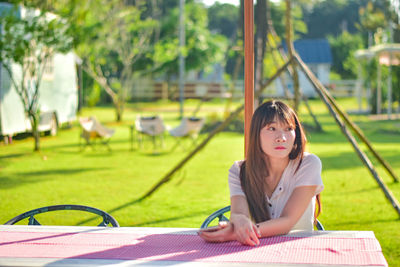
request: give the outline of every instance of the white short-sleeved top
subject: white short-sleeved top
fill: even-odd
[[[302,162],[297,172],[295,172],[298,165],[298,160],[290,160],[288,165],[285,169],[279,182],[270,199],[266,194],[266,203],[270,206],[271,218],[279,218],[289,198],[296,187],[315,185],[317,186],[314,196],[303,215],[292,229],[293,230],[313,230],[313,226],[315,205],[315,195],[319,194],[324,188],[321,176],[321,171],[322,167],[320,159],[316,155],[305,152],[303,158]],[[229,170],[229,177],[228,179],[230,191],[230,196],[240,195],[245,196],[245,195],[242,189],[239,175],[240,173],[240,166],[244,161],[236,161]]]

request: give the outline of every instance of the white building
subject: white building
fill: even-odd
[[[302,39],[294,41],[294,48],[301,58],[321,82],[324,86],[328,86],[330,82],[329,75],[332,62],[332,56],[330,46],[326,39]],[[308,80],[304,73],[298,68],[299,77],[299,81],[301,92],[308,97],[316,97],[317,94],[312,84]],[[284,88],[282,85],[281,79],[277,79],[274,87],[270,88],[276,92],[269,90],[269,94],[274,94],[278,96],[285,96],[284,92]],[[293,94],[293,80],[286,74],[284,80],[289,91]],[[284,47],[286,51],[286,46],[284,46]]]

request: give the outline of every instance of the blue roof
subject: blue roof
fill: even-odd
[[[325,39],[299,39],[294,42],[295,49],[305,63],[332,63],[332,56],[330,47],[329,42]],[[286,43],[282,43],[286,52],[287,50]]]
[[[16,18],[21,18],[20,6],[17,6],[15,10],[15,6],[12,4],[4,2],[0,2],[0,17],[6,16],[10,14],[10,12],[13,12]]]

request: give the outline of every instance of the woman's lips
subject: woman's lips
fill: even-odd
[[[282,146],[278,146],[274,148],[277,150],[285,150],[286,148]]]

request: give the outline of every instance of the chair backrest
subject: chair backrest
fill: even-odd
[[[226,206],[226,207],[220,209],[214,212],[205,219],[201,225],[201,229],[207,228],[212,221],[214,221],[214,219],[218,218],[218,222],[221,221],[229,221],[229,219],[223,214],[230,212],[230,206]]]
[[[188,130],[189,134],[195,134],[199,133],[202,128],[204,124],[204,118],[200,118],[190,117],[191,118],[187,118],[187,120]]]
[[[100,137],[105,138],[109,138],[113,135],[115,131],[114,129],[110,129],[101,124],[95,117],[91,116],[92,117],[83,117],[79,118],[79,122],[83,130],[83,137],[87,139],[87,138]]]
[[[207,228],[211,222],[217,218],[218,218],[218,221],[229,221],[229,220],[224,214],[228,212],[230,212],[230,206],[226,206],[226,207],[220,209],[214,212],[205,219],[201,225],[201,229]],[[321,222],[317,219],[316,218],[316,223],[315,228],[316,226],[317,230],[323,231],[325,230]]]
[[[94,123],[93,129],[100,137],[109,138],[114,134],[115,130],[113,129],[108,128],[101,124],[96,118],[92,117],[93,125]]]
[[[93,131],[94,126],[94,122],[90,116],[90,118],[86,117],[80,117],[79,120],[80,125],[84,131],[90,132]]]
[[[114,227],[119,227],[119,223],[111,215],[106,212],[99,209],[87,206],[79,205],[51,205],[53,206],[48,206],[31,210],[23,213],[13,218],[5,223],[5,225],[12,225],[24,219],[29,217],[28,225],[42,225],[33,217],[36,215],[42,213],[60,210],[76,210],[83,211],[99,215],[104,219],[98,226],[106,226],[110,224]]]
[[[202,118],[189,117],[184,117],[181,122],[180,125],[170,131],[170,134],[177,137],[181,137],[198,134],[202,128],[204,124],[204,119]]]
[[[135,124],[137,131],[150,135],[154,136],[155,135],[159,135],[163,133],[166,129],[166,128],[162,119],[160,116],[142,117],[140,116],[136,118]]]

